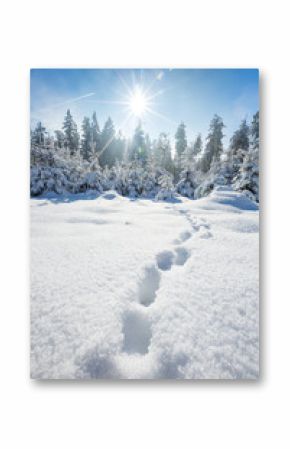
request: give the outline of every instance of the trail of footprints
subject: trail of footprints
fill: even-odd
[[[178,238],[173,241],[174,249],[161,251],[156,256],[156,264],[145,267],[145,273],[142,281],[139,285],[137,295],[137,302],[130,309],[126,311],[123,317],[123,332],[124,336],[123,347],[123,352],[127,354],[136,354],[143,355],[147,353],[151,340],[152,335],[150,313],[150,305],[154,303],[160,284],[162,272],[169,272],[173,266],[183,266],[190,256],[190,251],[183,247],[182,243],[188,240],[196,232],[202,230],[200,238],[208,238],[212,237],[208,224],[202,218],[200,224],[193,220],[188,212],[184,210],[178,210],[191,225],[192,231],[185,231],[181,232]]]

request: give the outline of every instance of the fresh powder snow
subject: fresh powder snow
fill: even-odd
[[[256,379],[259,373],[259,305],[258,272],[259,218],[257,205],[244,195],[225,187],[218,187],[209,196],[194,201],[181,197],[167,201],[124,198],[112,190],[99,196],[93,193],[59,195],[51,194],[31,200],[31,340],[31,378],[53,379]]]

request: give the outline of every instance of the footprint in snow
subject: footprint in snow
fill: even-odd
[[[180,233],[179,238],[174,240],[173,243],[175,244],[179,244],[189,239],[191,236],[192,235],[191,232],[187,231],[184,231]]]
[[[156,293],[159,287],[160,281],[160,273],[157,269],[155,265],[145,267],[145,274],[143,279],[139,286],[138,297],[139,301],[142,305],[147,307],[151,305],[154,301],[156,297]]]
[[[172,251],[166,250],[161,252],[156,256],[156,261],[159,269],[166,271],[170,270],[174,259],[174,254]]]
[[[190,255],[189,251],[183,247],[179,247],[174,250],[174,252],[167,250],[164,251],[158,254],[157,253],[156,259],[159,270],[160,269],[164,271],[169,271],[171,268],[173,264],[183,266],[188,259]]]
[[[175,257],[175,261],[174,261],[176,265],[184,265],[187,260],[190,256],[190,255],[189,251],[186,248],[180,247],[175,250],[176,255]]]
[[[200,238],[204,239],[208,239],[213,237],[212,233],[209,231],[202,231],[199,236]]]
[[[123,345],[123,352],[130,354],[144,354],[148,353],[148,349],[151,341],[152,334],[151,325],[151,321],[143,310],[134,309],[125,312],[123,319],[123,332],[124,336]]]

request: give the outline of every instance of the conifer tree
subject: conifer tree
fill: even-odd
[[[251,125],[250,133],[251,137],[251,142],[252,148],[256,149],[259,148],[259,111],[257,111],[253,118]]]
[[[113,149],[113,157],[112,161],[113,165],[117,165],[118,164],[124,160],[124,157],[126,145],[126,140],[120,130],[114,140]]]
[[[100,139],[101,147],[100,151],[99,162],[102,167],[108,166],[110,167],[113,165],[114,157],[115,131],[114,125],[112,120],[109,116],[105,123],[101,133]]]
[[[64,117],[63,127],[65,138],[64,144],[66,148],[68,148],[71,156],[75,155],[79,147],[79,136],[76,123],[74,121],[69,109],[68,108],[65,118]]]
[[[196,138],[193,145],[193,151],[192,153],[194,157],[199,156],[201,154],[202,148],[202,138],[200,133],[199,133]]]
[[[190,198],[194,198],[194,192],[196,187],[195,174],[195,161],[193,153],[194,146],[188,146],[181,156],[181,171],[179,176],[179,180],[176,185],[176,191],[182,195],[186,196]]]
[[[38,122],[36,126],[34,131],[32,132],[31,139],[33,144],[40,146],[44,146],[45,142],[45,138],[46,128],[42,126],[42,122]]]
[[[145,136],[145,146],[146,150],[147,158],[152,154],[152,145],[149,134],[147,133]]]
[[[186,149],[187,147],[186,127],[184,123],[182,121],[181,123],[178,127],[175,136],[175,166],[177,174],[180,172],[181,166],[181,159],[182,155]]]
[[[210,123],[209,132],[207,138],[207,142],[204,154],[201,163],[201,167],[203,172],[208,172],[211,166],[212,162],[216,162],[220,160],[220,157],[223,151],[223,145],[222,140],[224,136],[223,129],[225,126],[221,117],[215,114],[213,118]]]
[[[243,152],[243,157],[235,171],[235,175],[233,179],[233,185],[234,189],[241,191],[248,196],[254,201],[259,202],[259,110],[253,117],[253,118],[249,132],[250,134],[250,143],[247,150]]]
[[[230,140],[230,146],[229,157],[231,162],[232,170],[232,176],[234,179],[237,175],[249,150],[249,136],[250,130],[247,124],[246,120],[242,120],[242,121],[238,130],[236,130]]]
[[[157,140],[154,153],[155,153],[155,160],[157,164],[158,165],[171,173],[173,169],[172,164],[171,148],[169,139],[167,134],[165,133],[160,133],[158,140]]]
[[[101,134],[95,111],[94,111],[92,116],[91,127],[91,131],[92,149],[93,153],[99,152],[101,149]]]
[[[64,133],[60,130],[55,130],[55,134],[56,138],[55,143],[55,147],[58,149],[62,149],[64,146],[65,137]]]
[[[88,117],[84,117],[82,124],[82,129],[81,150],[81,154],[83,158],[84,159],[88,161],[92,161],[92,135],[91,130],[90,121]]]
[[[130,160],[138,160],[142,163],[145,163],[148,155],[147,156],[147,151],[145,137],[144,131],[142,127],[141,121],[140,120],[135,130],[131,145],[130,152],[130,157],[129,155]]]
[[[234,133],[230,141],[230,147],[234,155],[238,150],[242,150],[246,153],[249,149],[249,137],[250,129],[248,125],[247,124],[246,120],[242,120],[242,121],[238,130],[234,132]]]

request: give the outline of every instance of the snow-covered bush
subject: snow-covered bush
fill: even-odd
[[[194,178],[194,173],[193,171],[188,169],[184,169],[181,173],[179,182],[177,183],[176,187],[176,191],[180,194],[189,198],[194,198],[194,194],[196,187],[196,182]]]
[[[126,182],[127,180],[127,194],[128,196],[133,198],[138,197],[142,195],[143,189],[144,172],[142,168],[139,164],[133,164],[129,169],[127,175]]]
[[[31,153],[31,160],[32,164],[31,169],[31,195],[34,196],[40,195],[45,192],[53,192],[60,194],[65,192],[76,193],[82,192],[88,189],[93,189],[102,193],[104,180],[98,163],[90,164],[85,162],[77,155],[73,157],[67,153],[65,149],[57,151],[47,148],[33,147]]]
[[[60,194],[66,191],[73,193],[78,193],[78,185],[76,182],[77,174],[73,172],[68,170],[64,170],[56,167],[36,167],[31,167],[31,195],[34,196],[40,195],[45,192],[54,192]]]
[[[89,171],[85,172],[79,183],[79,191],[85,192],[87,190],[94,190],[101,194],[105,190],[107,190],[111,187],[107,183],[104,174],[103,174],[97,159],[88,166]]]
[[[214,182],[206,180],[200,184],[196,189],[194,193],[196,199],[209,195],[214,188],[215,186]]]
[[[245,157],[239,171],[235,177],[233,181],[233,186],[234,190],[241,191],[246,195],[252,200],[259,203],[259,160],[258,149],[250,151]]]
[[[120,195],[125,196],[128,194],[127,185],[128,167],[124,166],[126,165],[117,164],[116,166],[112,167],[112,168],[109,173],[109,176],[106,177],[107,181],[110,186],[111,190],[116,190]]]
[[[167,171],[163,171],[163,173],[159,176],[158,181],[158,192],[155,198],[158,200],[169,200],[173,198],[174,198],[175,191],[173,183],[173,176],[169,173]]]
[[[127,164],[117,164],[104,174],[104,178],[109,188],[116,191],[123,196],[129,196],[135,198],[139,197],[154,198],[158,190],[157,178],[161,173],[158,171],[149,171],[143,167],[141,163],[135,161]]]

